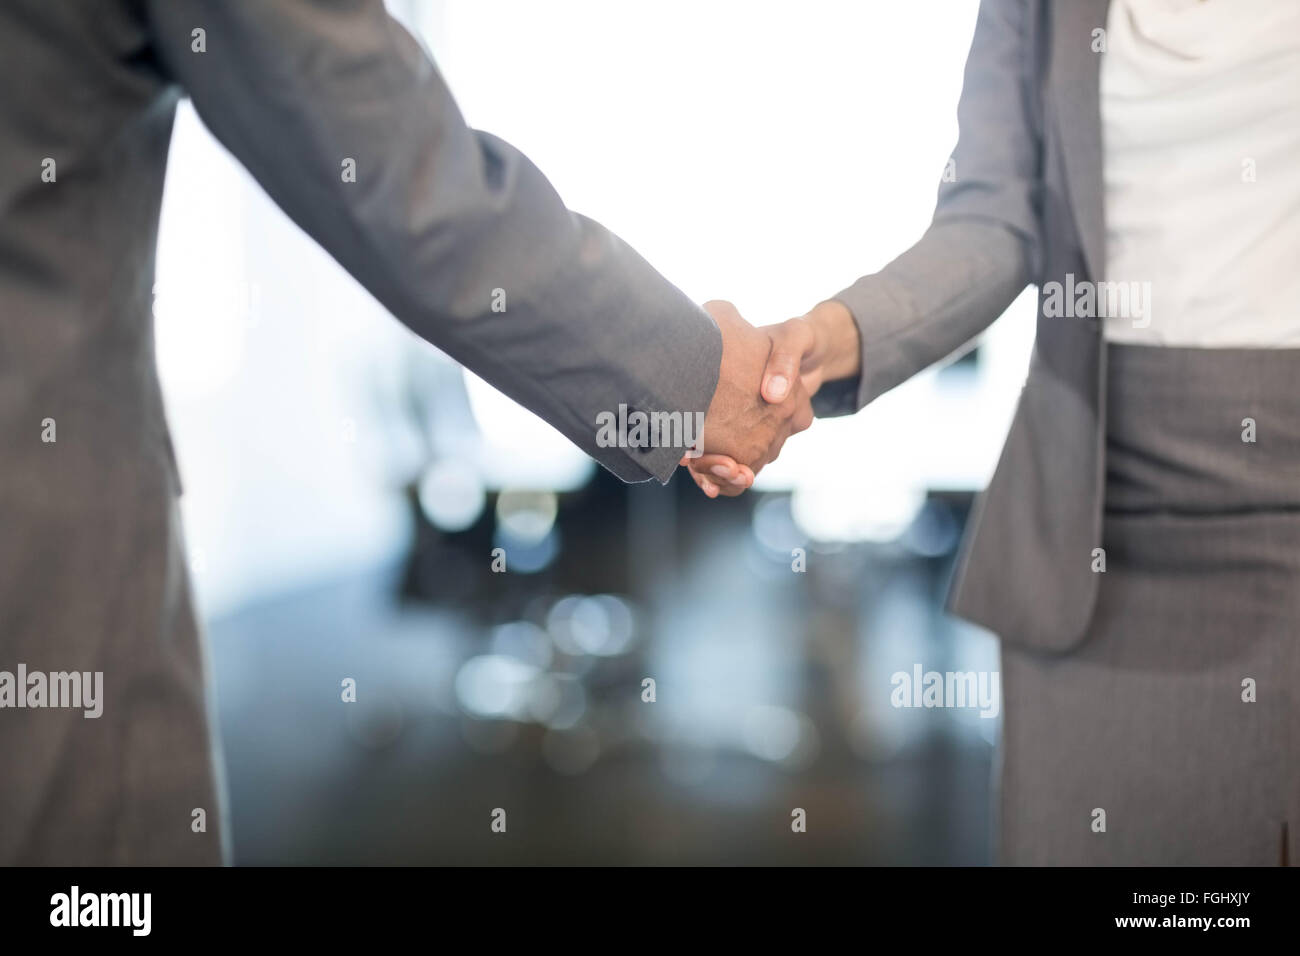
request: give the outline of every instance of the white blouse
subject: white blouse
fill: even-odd
[[[1211,347],[1300,347],[1300,0],[1111,0],[1100,74],[1106,232],[1106,290],[1097,290],[1097,301],[1112,303],[1103,320],[1106,339],[1136,344]]]

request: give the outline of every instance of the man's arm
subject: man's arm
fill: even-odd
[[[682,446],[635,450],[597,445],[597,416],[620,408],[704,414],[715,393],[724,340],[710,318],[610,231],[568,210],[540,172],[519,152],[498,138],[468,128],[436,67],[409,34],[386,14],[382,0],[273,0],[150,0],[146,6],[162,67],[189,93],[200,116],[218,139],[246,166],[279,205],[406,325],[543,418],[624,480],[668,479],[683,451]],[[205,30],[205,53],[192,50],[192,30]]]

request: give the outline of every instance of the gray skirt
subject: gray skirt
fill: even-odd
[[[1103,549],[1093,562],[1102,576],[1093,617],[1083,644],[1067,655],[1045,655],[1003,645],[1004,724],[999,751],[999,862],[1010,864],[1143,865],[1272,865],[1297,860],[1300,784],[1295,753],[1300,742],[1300,442],[1300,350],[1170,348],[1110,345],[1108,351],[1106,482]]]

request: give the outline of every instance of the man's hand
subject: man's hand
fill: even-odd
[[[762,378],[761,394],[764,400],[779,407],[793,399],[805,402],[826,382],[856,376],[860,371],[861,361],[859,332],[849,310],[841,303],[832,300],[820,304],[804,316],[756,331],[769,335],[771,347]],[[705,441],[705,454],[693,459],[683,459],[696,483],[709,497],[738,495],[749,487],[758,468],[749,469],[735,456],[721,453]],[[744,322],[728,303],[709,303],[713,306],[724,306],[737,321]],[[779,442],[763,464],[775,458],[781,447]],[[721,327],[719,312],[709,309]]]
[[[696,481],[709,496],[738,494],[749,487],[758,471],[777,456],[787,436],[808,428],[813,418],[809,397],[800,384],[786,391],[784,397],[773,402],[765,401],[759,392],[772,349],[772,341],[765,331],[749,326],[730,302],[712,301],[703,305],[716,322],[722,334],[723,348],[718,384],[705,418],[702,440],[704,457],[717,456],[724,464],[716,471],[691,469]],[[683,465],[699,461],[688,456],[682,459]]]

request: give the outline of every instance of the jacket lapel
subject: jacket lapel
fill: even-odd
[[[1105,246],[1101,124],[1099,86],[1101,53],[1093,52],[1096,42],[1093,31],[1106,28],[1109,0],[1062,0],[1048,4],[1051,18],[1051,63],[1049,92],[1056,107],[1054,112],[1063,148],[1067,189],[1090,280],[1103,280]]]

